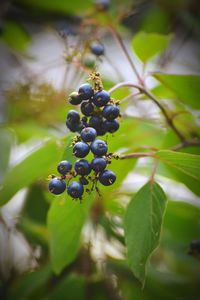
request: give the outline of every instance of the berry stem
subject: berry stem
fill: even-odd
[[[143,84],[143,81],[139,74],[131,57],[125,46],[123,41],[120,35],[111,24],[109,27],[108,27],[113,37],[117,42],[125,55],[127,59],[128,60],[131,67],[138,80],[139,83],[142,84]]]
[[[132,158],[136,158],[149,157],[153,157],[155,154],[155,152],[145,152],[147,153],[140,152],[137,152],[133,153],[121,155],[119,157],[120,160]]]

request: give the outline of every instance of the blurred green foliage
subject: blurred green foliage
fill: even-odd
[[[13,268],[8,279],[2,276],[0,283],[0,292],[3,300],[21,300],[25,299],[52,300],[81,299],[107,300],[199,299],[200,269],[200,256],[190,256],[188,252],[191,241],[200,239],[200,207],[194,202],[195,196],[200,196],[200,183],[199,145],[184,146],[176,151],[171,150],[181,142],[160,112],[151,118],[140,107],[138,116],[127,114],[134,100],[134,110],[138,110],[137,103],[150,104],[148,95],[131,95],[131,89],[124,87],[115,91],[111,96],[121,102],[120,130],[113,136],[106,137],[108,143],[109,151],[124,154],[153,152],[152,157],[145,158],[143,164],[137,157],[113,161],[110,168],[117,174],[117,182],[109,188],[100,187],[101,197],[95,192],[83,198],[83,203],[69,199],[67,195],[55,197],[47,191],[48,175],[54,174],[58,162],[64,158],[74,162],[71,145],[73,135],[63,128],[67,111],[73,109],[67,101],[68,89],[55,89],[51,84],[38,81],[36,77],[30,75],[26,78],[17,82],[6,89],[7,120],[0,128],[0,206],[6,205],[23,188],[27,189],[24,205],[15,230],[22,232],[33,249],[39,245],[41,254],[39,258],[34,254],[39,266],[21,275]],[[107,35],[115,41],[118,34],[123,37],[131,36],[130,49],[139,59],[145,76],[157,81],[151,91],[157,98],[158,103],[165,108],[170,119],[187,140],[199,142],[200,137],[199,122],[199,108],[200,76],[196,74],[170,74],[163,71],[160,62],[164,57],[167,66],[176,34],[174,23],[196,39],[200,36],[198,13],[200,9],[198,1],[179,0],[175,1],[125,1],[111,0],[110,8],[107,12],[99,11],[92,1],[49,1],[17,0],[10,4],[12,8],[18,8],[19,12],[6,11],[2,28],[1,40],[14,57],[28,55],[26,51],[31,44],[32,34],[29,25],[43,19],[42,24],[52,24],[56,21],[68,21],[71,27],[65,29],[64,40],[73,26],[80,43],[69,61],[62,63],[65,67],[75,62],[76,75],[67,86],[86,79],[86,74],[93,70],[93,66],[81,64],[87,54],[89,41]],[[116,82],[105,74],[103,81],[105,89],[110,89]],[[9,161],[21,146],[27,150],[22,158]],[[155,63],[155,72],[145,73],[145,65]],[[143,176],[148,183],[138,191],[137,183]],[[0,225],[6,226],[2,209],[0,217]],[[94,62],[100,67],[102,61],[94,58]],[[146,281],[143,291],[138,279],[142,282]],[[186,203],[184,191],[188,194]],[[177,191],[172,197],[173,188]],[[114,38],[109,36],[112,31]]]

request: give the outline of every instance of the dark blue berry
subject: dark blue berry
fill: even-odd
[[[105,55],[104,54],[104,46],[102,44],[98,43],[92,43],[90,47],[92,53],[96,55],[97,56]]]
[[[190,245],[190,250],[199,252],[200,254],[200,240],[193,240]]]
[[[81,105],[81,112],[86,116],[91,116],[92,112],[93,114],[94,109],[94,105],[92,103],[88,102],[83,102]]]
[[[97,135],[102,136],[107,133],[106,132],[106,131],[104,127],[103,128],[103,123],[100,128],[97,129]]]
[[[89,121],[89,126],[95,128],[97,131],[98,127],[99,129],[102,123],[102,119],[96,116],[92,116]]]
[[[83,142],[78,142],[74,145],[73,150],[73,152],[75,156],[79,158],[83,158],[89,153],[90,149],[89,145],[87,143]]]
[[[52,178],[54,179],[50,180],[48,187],[49,191],[52,193],[57,195],[63,193],[65,191],[66,187],[66,183],[61,179],[55,177],[56,178]]]
[[[88,175],[91,171],[91,167],[88,161],[83,159],[80,160],[75,163],[75,164],[74,168],[77,174],[82,175]]]
[[[107,146],[105,142],[101,140],[97,140],[93,141],[91,145],[91,149],[92,153],[98,156],[102,156],[106,154],[107,152]]]
[[[71,183],[67,188],[67,193],[73,198],[81,198],[81,197],[83,194],[84,190],[83,185],[79,182],[74,181],[74,182]]]
[[[99,179],[100,183],[103,185],[107,186],[111,185],[115,182],[116,178],[116,177],[115,173],[109,170],[104,170],[101,174],[100,172]]]
[[[97,133],[98,136],[102,136],[106,134],[106,130],[104,126],[104,122],[102,121],[99,127],[96,129]]]
[[[109,101],[110,100],[110,96],[109,93],[104,90],[100,91],[99,91],[94,94],[93,101],[94,104],[99,107],[105,106]]]
[[[69,95],[69,99],[68,99],[71,104],[74,105],[78,105],[82,102],[82,98],[80,96],[77,92],[73,92]]]
[[[71,123],[70,121],[66,120],[66,125],[68,129],[72,132],[78,132],[80,129],[80,123]]]
[[[86,84],[82,84],[79,88],[79,91],[78,92],[80,96],[83,100],[87,100],[92,97],[94,93],[93,89],[91,85],[87,83],[84,83]]]
[[[108,10],[110,5],[110,1],[108,0],[96,0],[95,2],[96,8],[100,11],[106,11]]]
[[[97,133],[95,129],[91,127],[85,127],[81,132],[80,134],[81,138],[84,142],[90,142],[94,141],[97,135]]]
[[[102,157],[96,157],[92,160],[91,165],[92,169],[96,172],[100,172],[104,170],[105,169],[107,164],[106,160]]]
[[[115,120],[111,121],[105,121],[104,124],[104,129],[109,132],[112,133],[116,132],[119,128],[119,123]]]
[[[78,112],[74,110],[70,110],[68,113],[67,118],[67,122],[68,120],[71,124],[75,123],[73,124],[78,124],[80,121],[80,116]]]
[[[120,112],[119,108],[115,105],[109,105],[105,106],[102,113],[103,117],[107,119],[108,121],[112,121],[118,117],[120,113]]]
[[[69,162],[65,160],[62,161],[58,164],[57,169],[60,174],[65,175],[72,169],[72,164]]]

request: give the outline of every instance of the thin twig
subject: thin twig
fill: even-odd
[[[186,140],[184,136],[177,128],[174,124],[172,119],[169,117],[167,112],[160,102],[159,101],[147,88],[143,87],[142,89],[143,93],[147,95],[160,109],[162,112],[168,124],[173,130],[182,142],[184,142]]]
[[[143,84],[143,81],[139,74],[131,57],[128,52],[120,35],[114,28],[111,24],[109,27],[108,27],[112,35],[119,45],[126,57],[129,62],[130,65],[140,84]]]
[[[125,102],[131,98],[133,98],[133,101],[135,97],[136,99],[136,96],[140,95],[140,92],[134,92],[130,94],[123,98],[124,99],[119,100],[121,105],[123,103]]]
[[[180,150],[187,147],[192,147],[192,146],[196,147],[200,146],[200,140],[189,140],[191,141],[186,140],[185,141],[171,148],[171,150],[176,151]]]
[[[139,91],[145,94],[159,107],[165,118],[168,124],[173,130],[179,138],[180,139],[182,143],[184,143],[186,139],[185,138],[182,134],[176,127],[173,122],[173,121],[169,116],[167,112],[158,99],[144,86],[132,83],[133,82],[123,82],[116,84],[114,87],[109,90],[109,92],[110,94],[119,88],[126,86],[127,87],[137,88]]]
[[[120,155],[119,159],[121,160],[125,159],[134,158],[151,157],[153,157],[155,153],[156,152],[145,152],[147,153],[143,152],[145,153],[141,152],[136,152],[134,153],[127,154],[121,155]]]
[[[117,84],[111,88],[108,92],[110,94],[114,92],[116,90],[122,87],[129,87],[139,89],[137,90],[142,91],[142,86],[138,85],[139,84],[135,84],[131,82],[121,82]]]
[[[132,153],[121,155],[119,157],[120,160],[134,158],[151,157],[155,157],[155,155],[157,151],[152,151],[154,152],[138,152]],[[196,146],[200,146],[200,140],[195,140],[191,141],[185,140],[184,142],[176,145],[169,149],[169,150],[176,151],[180,150],[187,147]]]

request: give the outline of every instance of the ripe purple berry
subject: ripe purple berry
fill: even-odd
[[[67,117],[67,121],[71,124],[78,124],[80,121],[80,116],[78,112],[74,110],[70,110],[68,113]]]
[[[84,159],[80,159],[82,160],[77,161],[75,164],[74,168],[77,174],[82,175],[88,175],[91,171],[91,167],[88,161]]]
[[[73,150],[73,152],[76,157],[80,158],[84,158],[89,153],[90,149],[89,145],[87,143],[83,142],[78,142],[74,145]]]
[[[107,186],[111,185],[116,181],[116,177],[115,173],[110,170],[104,170],[101,174],[100,172],[99,179],[100,183],[103,185]]]
[[[101,140],[97,140],[93,141],[91,145],[91,149],[92,153],[98,156],[102,156],[106,154],[107,152],[107,146],[105,142]]]
[[[115,120],[111,121],[105,121],[103,127],[104,125],[104,129],[108,132],[112,133],[116,132],[119,128],[119,123]]]
[[[94,105],[92,103],[88,102],[83,102],[81,105],[81,111],[85,116],[89,116],[93,113],[94,109]]]
[[[120,112],[119,108],[115,105],[106,105],[104,108],[102,113],[104,118],[105,118],[109,121],[113,121],[115,119],[119,116]]]
[[[99,107],[105,106],[109,101],[110,100],[110,96],[109,93],[104,90],[100,90],[102,91],[99,91],[94,94],[93,101],[94,104]]]
[[[66,188],[66,183],[61,179],[54,177],[56,178],[51,179],[48,185],[48,188],[50,192],[56,195],[58,195],[64,192]]]
[[[72,164],[69,162],[65,160],[62,161],[58,164],[57,169],[60,174],[65,175],[72,169]]]
[[[74,181],[74,182],[71,183],[67,188],[67,193],[73,198],[81,198],[81,197],[83,194],[84,190],[83,185],[79,182]]]
[[[78,92],[81,98],[81,99],[86,100],[87,100],[92,97],[94,93],[93,89],[91,85],[87,83],[84,84],[83,84],[79,87],[79,91]]]
[[[79,105],[82,101],[81,97],[80,96],[77,92],[72,92],[69,96],[68,101],[69,99],[69,102],[73,105]]]
[[[96,172],[98,172],[98,173],[102,171],[106,168],[107,162],[103,157],[96,157],[92,160],[91,165],[92,169]]]
[[[90,142],[94,141],[97,135],[97,133],[95,129],[91,127],[85,127],[81,132],[80,134],[81,138],[84,142]]]
[[[90,47],[91,51],[94,55],[99,56],[104,55],[104,48],[103,44],[98,43],[94,42],[96,43],[92,43]]]

